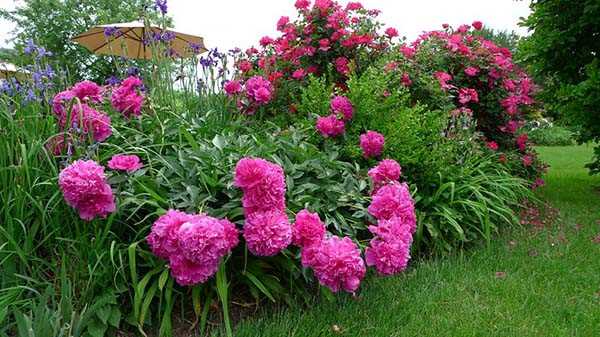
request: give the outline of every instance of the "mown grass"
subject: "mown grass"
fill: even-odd
[[[311,308],[296,308],[265,314],[243,322],[237,326],[236,336],[472,336],[600,336],[600,245],[592,240],[600,231],[600,177],[590,177],[582,166],[592,157],[592,146],[538,148],[542,158],[552,165],[546,177],[547,184],[538,194],[560,210],[560,217],[552,227],[534,231],[531,227],[513,229],[503,234],[489,246],[483,246],[449,257],[419,262],[403,275],[391,278],[369,278],[358,297],[341,296],[331,303],[319,298]]]

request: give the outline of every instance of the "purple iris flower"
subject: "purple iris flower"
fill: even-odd
[[[155,0],[155,4],[154,8],[157,10],[161,10],[160,11],[163,15],[166,14],[168,9],[167,4],[167,0]]]

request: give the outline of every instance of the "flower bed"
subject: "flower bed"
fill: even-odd
[[[528,197],[541,168],[525,134],[520,129],[526,108],[533,103],[534,85],[513,63],[508,52],[475,35],[469,26],[427,33],[409,46],[398,38],[398,32],[375,21],[379,11],[365,9],[359,2],[342,5],[330,0],[296,1],[299,19],[280,18],[276,24],[281,36],[259,40],[262,48],[231,52],[237,66],[232,78],[224,82],[227,67],[211,58],[226,59],[215,50],[201,62],[206,74],[219,74],[192,92],[169,89],[150,74],[133,75],[104,86],[84,80],[44,101],[17,109],[4,117],[11,127],[2,145],[13,152],[2,160],[9,166],[22,167],[22,144],[31,144],[30,171],[6,171],[0,178],[25,184],[11,194],[2,193],[3,200],[36,201],[36,207],[4,209],[2,216],[11,220],[6,229],[16,251],[22,244],[35,261],[53,260],[42,267],[44,275],[62,275],[78,289],[84,302],[103,313],[82,316],[82,328],[107,330],[125,326],[143,331],[151,328],[166,336],[171,330],[173,313],[183,304],[182,316],[194,319],[203,331],[209,318],[223,316],[224,325],[230,327],[229,306],[231,297],[273,302],[307,298],[316,287],[328,298],[332,292],[359,293],[362,280],[370,274],[389,276],[404,272],[414,254],[440,254],[482,239],[492,240],[497,227],[517,224],[515,212],[520,200]],[[9,254],[10,268],[27,275],[37,263],[28,264]],[[43,234],[33,232],[23,237],[19,223],[37,229],[41,220]],[[74,256],[79,259],[73,267],[63,261]],[[18,279],[9,279],[8,286],[22,285]],[[213,309],[216,299],[222,304],[222,312]],[[13,101],[6,99],[2,104],[9,109]],[[28,123],[25,129],[14,127],[20,123]],[[40,245],[31,245],[43,235]]]

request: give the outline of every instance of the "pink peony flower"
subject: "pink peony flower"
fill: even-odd
[[[326,13],[333,5],[333,1],[331,0],[315,0],[314,7],[315,8],[319,9],[321,12],[322,13]]]
[[[532,189],[534,190],[545,185],[545,181],[542,179],[541,178],[537,178],[532,185]]]
[[[96,103],[102,102],[103,96],[102,88],[95,83],[91,81],[86,80],[75,84],[71,90],[71,92],[83,102],[87,102],[88,101]]]
[[[71,90],[67,90],[59,93],[54,96],[52,103],[53,111],[57,117],[61,120],[66,118],[66,105],[76,96]]]
[[[509,95],[509,96],[500,101],[501,104],[509,115],[512,116],[516,115],[519,111],[519,107],[520,101],[519,96],[513,95]]]
[[[265,47],[272,44],[274,41],[271,37],[265,36],[261,38],[259,42],[261,46]]]
[[[334,114],[339,114],[342,119],[346,121],[352,119],[353,115],[353,107],[351,101],[347,97],[341,96],[335,96],[330,103],[330,107]]]
[[[516,140],[517,147],[518,147],[520,151],[525,151],[527,144],[528,139],[528,135],[526,134],[522,134],[518,136]]]
[[[457,29],[457,32],[460,33],[464,34],[464,33],[468,32],[468,31],[470,28],[470,26],[466,24],[462,24],[464,25],[460,25]]]
[[[183,256],[178,254],[174,254],[168,257],[172,278],[173,277],[180,286],[190,286],[205,282],[213,275],[215,274],[218,268],[218,264],[203,265],[197,264],[187,259]]]
[[[255,212],[248,216],[243,230],[243,234],[247,244],[248,250],[253,254],[257,256],[273,256],[277,254],[287,247],[291,243],[292,237],[292,230],[287,217],[285,213],[279,210],[273,210],[275,211]]]
[[[340,57],[335,60],[335,65],[337,72],[343,75],[347,75],[350,73],[349,62],[347,58],[343,57]]]
[[[397,37],[399,35],[397,29],[396,29],[392,27],[388,27],[385,31],[386,36],[389,38]]]
[[[301,256],[302,263],[304,267],[312,268],[316,277],[321,284],[329,288],[334,292],[341,290],[353,293],[357,290],[366,272],[366,268],[359,249],[351,239],[347,237],[341,238],[337,237],[333,237],[328,239],[323,240],[318,244],[311,245],[302,249]]]
[[[416,230],[416,221],[412,221],[417,217],[416,216],[407,217],[393,216],[387,220],[379,220],[376,226],[369,226],[369,231],[375,235],[378,239],[389,242],[400,240],[410,245],[412,241],[412,236]]]
[[[330,40],[326,38],[319,40],[319,50],[324,51],[328,51],[330,48]]]
[[[297,80],[300,80],[304,78],[306,74],[306,73],[303,68],[298,68],[300,69],[295,70],[292,75],[292,79],[293,78]]]
[[[304,10],[308,8],[310,5],[310,1],[308,0],[297,0],[295,3],[295,7],[300,10]]]
[[[476,30],[481,30],[483,27],[483,23],[480,21],[474,21],[472,24],[473,28]]]
[[[532,165],[534,160],[534,157],[532,156],[533,155],[527,154],[522,157],[522,162],[524,166],[528,167]]]
[[[358,10],[363,9],[363,5],[359,2],[349,2],[346,6],[346,10],[349,11],[354,11]]]
[[[380,187],[389,183],[394,182],[399,180],[401,175],[401,167],[395,160],[391,159],[385,159],[380,162],[377,166],[369,170],[368,174],[372,181],[374,186],[373,193],[374,195]]]
[[[478,95],[477,91],[473,89],[469,88],[462,88],[460,89],[459,90],[459,102],[464,105],[470,102],[476,103],[479,102]]]
[[[242,203],[247,217],[256,212],[276,211],[285,212],[285,194],[286,188],[283,170],[280,166],[259,158],[243,158],[237,164],[235,170],[234,185],[242,189],[244,195],[242,199]]]
[[[345,126],[344,121],[339,119],[334,113],[330,115],[325,117],[318,117],[316,124],[316,128],[322,135],[322,136],[326,138],[339,136],[345,132]]]
[[[490,141],[486,143],[486,145],[489,149],[493,151],[497,151],[499,147],[497,143],[494,141]]]
[[[416,52],[415,48],[409,47],[405,45],[403,45],[400,47],[400,51],[406,58],[411,59],[413,58]]]
[[[244,73],[245,73],[251,70],[253,66],[252,65],[248,60],[240,60],[238,64],[238,68]]]
[[[250,98],[254,100],[257,104],[262,105],[267,104],[272,98],[273,89],[273,85],[268,80],[261,76],[254,76],[247,80],[245,85],[246,95]]]
[[[447,90],[453,88],[453,86],[447,83],[448,81],[452,80],[452,76],[450,74],[443,72],[439,72],[439,71],[434,73],[434,76],[437,78],[440,85],[443,90]]]
[[[467,67],[464,71],[467,75],[472,77],[477,76],[478,72],[479,74],[479,69],[478,69],[474,67],[470,66],[471,67]]]
[[[410,257],[410,243],[406,243],[401,240],[391,241],[384,241],[376,238],[370,241],[370,246],[365,249],[365,258],[367,266],[374,266],[379,274],[388,276],[396,274],[405,270],[408,264]]]
[[[134,76],[130,76],[122,82],[120,86],[113,91],[111,99],[111,103],[114,108],[128,118],[132,115],[137,116],[141,115],[141,108],[143,104],[144,98],[138,91],[142,88],[143,85],[142,80]]]
[[[225,82],[224,87],[225,91],[228,96],[232,96],[241,92],[242,91],[242,87],[239,81],[236,80],[233,80]]]
[[[325,226],[317,213],[312,213],[305,209],[304,209],[297,213],[295,223],[292,229],[292,242],[295,246],[304,247],[312,245],[321,242],[325,236]]]
[[[218,265],[222,257],[226,256],[239,242],[238,235],[238,231],[234,224],[225,219],[220,220],[206,215],[199,215],[194,217],[180,226],[177,233],[179,253],[175,255],[182,255],[191,262],[201,265]]]
[[[74,105],[71,114],[71,125],[75,128],[80,128],[85,133],[90,135],[95,141],[100,142],[104,141],[112,134],[111,121],[109,116],[92,108],[85,104],[77,104],[79,105]],[[62,126],[66,124],[66,119],[59,122]]]
[[[59,186],[68,205],[76,209],[79,213],[81,219],[89,221],[98,216],[104,218],[110,213],[114,212],[116,208],[112,191],[110,186],[107,182],[104,173],[104,168],[97,163],[91,160],[86,161],[78,160],[68,166],[59,173]]]
[[[414,203],[410,194],[408,187],[406,183],[395,183],[382,186],[377,190],[368,209],[369,213],[379,220],[387,220],[394,216],[400,217],[404,219],[408,222],[416,222],[414,207]]]
[[[368,130],[365,134],[360,135],[360,146],[363,152],[363,156],[366,158],[371,158],[380,156],[383,150],[385,142],[385,139],[383,135],[377,132]]]
[[[402,75],[401,82],[405,87],[410,87],[412,85],[412,81],[407,73],[403,73]]]
[[[281,32],[283,32],[290,21],[289,17],[287,16],[281,16],[279,20],[277,22],[277,30]]]
[[[131,155],[117,154],[119,155],[114,155],[108,163],[108,168],[115,170],[119,170],[126,171],[130,173],[134,172],[143,167],[143,165],[140,160],[140,158],[136,155]]]
[[[163,215],[158,218],[154,223],[149,234],[146,239],[154,255],[166,259],[173,255],[179,255],[178,234],[177,234],[181,226],[185,223],[193,220],[194,218],[200,216],[195,214],[189,214],[179,211],[170,209]]]

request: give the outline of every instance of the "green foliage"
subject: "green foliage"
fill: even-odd
[[[438,252],[449,251],[456,246],[475,242],[482,238],[489,243],[500,228],[507,226],[514,226],[520,224],[514,210],[520,207],[521,201],[531,198],[532,194],[525,181],[510,174],[507,169],[499,165],[495,157],[472,157],[462,164],[449,170],[440,176],[434,193],[422,195],[422,199],[418,200],[417,207],[421,212],[418,237],[423,236],[425,245]]]
[[[436,179],[438,173],[444,170],[446,166],[456,160],[453,146],[460,142],[456,139],[450,139],[446,136],[446,132],[450,126],[450,120],[448,111],[433,109],[426,104],[430,102],[412,102],[413,97],[407,88],[393,82],[398,78],[398,73],[392,72],[383,72],[379,67],[372,67],[361,76],[352,76],[348,82],[349,91],[347,95],[354,104],[355,116],[349,125],[346,138],[346,153],[354,160],[360,160],[362,155],[359,146],[359,135],[369,130],[380,132],[385,135],[386,143],[383,156],[395,159],[400,163],[403,169],[403,175],[420,189],[426,189],[430,182]],[[436,96],[431,96],[432,105],[437,105]]]
[[[72,38],[96,25],[126,22],[137,20],[143,15],[155,21],[159,19],[157,14],[152,11],[145,9],[154,1],[144,0],[125,1],[111,0],[27,0],[20,3],[13,12],[0,9],[0,18],[11,21],[17,25],[15,33],[15,43],[18,49],[22,49],[28,40],[32,40],[39,45],[43,46],[54,55],[54,60],[63,66],[70,78],[89,78],[103,83],[106,78],[116,72],[115,63],[110,57],[94,55],[84,48],[71,41]],[[14,60],[18,63],[23,63],[23,60]]]
[[[600,68],[597,57],[600,53],[600,39],[597,38],[600,33],[600,2],[593,0],[576,1],[556,0],[533,1],[531,5],[532,13],[522,24],[534,32],[522,43],[520,53],[524,56],[524,60],[535,75],[545,83],[543,97],[550,112],[565,123],[578,129],[578,138],[580,142],[596,141],[600,140],[600,115],[598,111],[599,101],[597,93],[600,88]],[[600,173],[600,157],[595,155],[595,159],[589,166],[591,174]],[[595,152],[600,153],[600,148]]]
[[[568,129],[564,127],[558,126],[552,126],[550,127],[542,128],[538,128],[534,129],[529,132],[529,139],[535,144],[541,146],[565,146],[574,144],[574,136],[573,132]]]
[[[538,76],[557,76],[559,81],[570,84],[578,83],[587,77],[583,71],[585,66],[595,60],[600,52],[600,41],[597,37],[600,32],[600,23],[597,19],[600,15],[600,3],[595,0],[570,1],[566,0],[537,0],[532,2],[530,6],[532,14],[521,23],[533,32],[523,43],[521,47],[524,60]]]

